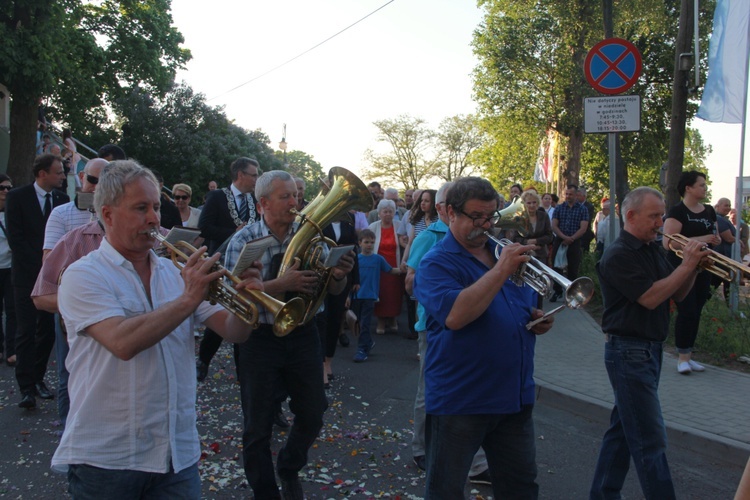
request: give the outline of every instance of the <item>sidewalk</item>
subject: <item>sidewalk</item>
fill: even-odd
[[[750,375],[707,365],[706,372],[680,376],[676,369],[676,357],[665,353],[659,389],[663,415],[670,442],[678,442],[690,449],[744,466],[750,453]],[[599,326],[589,314],[580,310],[563,310],[555,316],[555,325],[551,331],[537,340],[535,362],[535,378],[538,388],[538,399],[592,419],[608,419],[614,400],[604,364],[604,336]]]

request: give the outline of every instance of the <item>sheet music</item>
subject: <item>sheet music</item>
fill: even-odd
[[[169,231],[166,237],[166,241],[173,245],[180,241],[184,241],[190,244],[200,235],[200,230],[198,229],[175,227]]]
[[[245,270],[251,267],[252,263],[258,260],[260,260],[263,254],[270,246],[274,245],[276,240],[273,236],[269,235],[264,237],[253,240],[245,244],[232,271],[231,271],[234,276],[239,276]]]
[[[342,256],[354,249],[354,245],[347,245],[345,246],[339,246],[330,248],[328,256],[324,264],[324,268],[331,268],[336,266]]]

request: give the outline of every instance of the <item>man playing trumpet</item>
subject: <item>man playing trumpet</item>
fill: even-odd
[[[601,328],[608,338],[605,347],[605,364],[615,396],[615,405],[611,413],[610,426],[604,435],[590,493],[590,499],[619,498],[632,456],[645,499],[675,499],[675,493],[666,457],[666,431],[659,402],[658,387],[662,362],[662,344],[668,335],[669,319],[669,298],[682,301],[694,285],[702,259],[709,254],[704,242],[689,240],[683,248],[683,261],[674,269],[655,241],[665,212],[665,202],[660,192],[648,187],[639,187],[630,192],[624,199],[621,212],[624,218],[624,227],[618,239],[606,249],[597,267],[605,306]]]
[[[69,491],[74,498],[141,498],[151,496],[167,498],[201,498],[199,468],[200,448],[195,409],[196,390],[193,324],[203,322],[232,342],[243,342],[250,334],[248,325],[219,306],[213,306],[205,301],[210,283],[222,275],[213,268],[220,255],[203,259],[204,246],[190,256],[181,272],[170,261],[156,257],[150,232],[160,224],[160,192],[152,172],[131,161],[116,161],[102,172],[95,196],[95,207],[106,234],[99,248],[71,265],[63,275],[57,302],[67,327],[70,350],[67,360],[69,371],[70,413],[60,444],[51,461],[55,470],[68,470]],[[249,268],[236,288],[262,289],[258,268]]]
[[[238,374],[244,420],[243,445],[243,459],[246,476],[257,500],[280,498],[270,448],[273,421],[280,387],[291,397],[289,405],[295,417],[285,446],[279,451],[276,468],[280,479],[283,498],[303,500],[303,490],[297,474],[306,465],[308,452],[322,426],[322,417],[327,405],[323,384],[322,359],[319,339],[314,320],[299,326],[286,336],[278,337],[273,332],[274,314],[259,304],[260,325],[245,343],[240,344]],[[320,277],[313,271],[300,269],[299,261],[277,279],[278,269],[282,258],[298,228],[293,211],[297,205],[297,188],[292,175],[279,170],[263,173],[258,180],[254,189],[263,213],[260,220],[243,228],[230,241],[226,254],[226,268],[233,269],[246,242],[269,235],[275,240],[262,255],[264,289],[269,295],[278,296],[288,292],[315,294]],[[337,295],[344,290],[347,276],[353,267],[354,257],[350,251],[333,269],[328,292]]]
[[[544,315],[537,307],[536,293],[528,286],[519,287],[508,280],[529,257],[534,245],[510,244],[504,247],[496,260],[495,245],[485,234],[495,221],[499,198],[489,181],[475,177],[457,179],[447,196],[446,206],[450,227],[445,236],[422,258],[414,282],[414,291],[427,316],[427,349],[425,362],[426,450],[427,480],[425,499],[462,498],[473,457],[481,445],[485,449],[495,498],[535,498],[539,495],[536,481],[535,442],[532,415],[534,401],[533,360],[536,334],[543,334],[551,328],[554,319],[550,317],[527,330],[525,324]]]

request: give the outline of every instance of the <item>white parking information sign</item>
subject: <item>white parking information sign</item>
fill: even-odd
[[[585,133],[601,133],[630,132],[640,130],[641,101],[639,95],[625,95],[621,96],[593,97],[584,99],[584,125]]]

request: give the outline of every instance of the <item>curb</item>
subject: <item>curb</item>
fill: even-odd
[[[739,441],[667,421],[665,421],[667,431],[668,445],[679,447],[712,459],[730,463],[744,468],[749,459],[750,453],[750,445]],[[562,387],[542,381],[536,380],[536,400],[550,406],[608,425],[612,405],[608,403]]]

